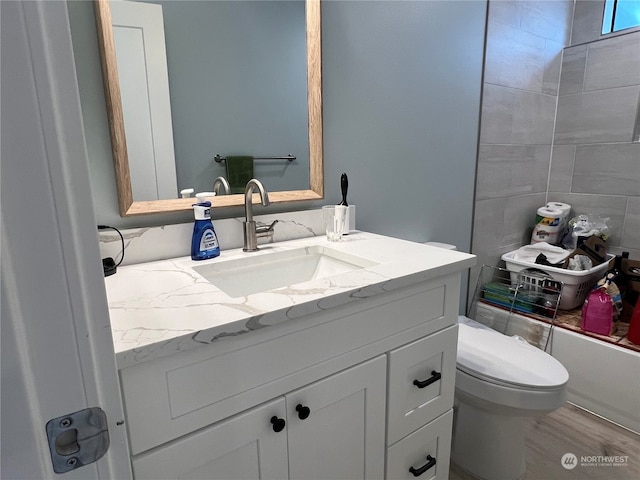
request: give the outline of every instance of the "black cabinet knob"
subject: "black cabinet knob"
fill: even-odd
[[[430,455],[427,455],[426,459],[427,463],[421,467],[417,469],[416,469],[412,467],[409,468],[409,472],[415,477],[417,477],[423,474],[428,470],[433,467],[436,463],[436,459]]]
[[[431,373],[432,376],[426,380],[422,381],[416,379],[413,381],[413,385],[417,386],[419,388],[424,388],[441,379],[442,375],[438,372],[434,370]]]
[[[298,418],[302,420],[306,419],[309,417],[310,413],[310,408],[301,404],[298,404],[295,408],[295,409],[298,413]]]
[[[276,432],[280,432],[284,429],[286,424],[285,420],[276,416],[273,416],[270,420],[270,421],[273,426],[273,430]]]

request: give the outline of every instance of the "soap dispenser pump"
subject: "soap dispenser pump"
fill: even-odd
[[[205,199],[208,196],[215,196],[214,192],[202,192],[196,194],[197,203],[193,205],[195,220],[192,238],[191,251],[191,258],[194,260],[203,260],[213,258],[219,256],[220,250],[218,241],[211,219],[211,203]]]

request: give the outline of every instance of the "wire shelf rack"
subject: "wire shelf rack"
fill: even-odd
[[[517,273],[498,267],[483,265],[475,289],[469,312],[469,317],[481,321],[483,315],[480,311],[485,305],[497,308],[505,312],[506,318],[505,322],[494,322],[490,326],[504,334],[510,334],[514,332],[511,324],[516,315],[532,318],[551,325],[551,329],[555,325],[563,287],[563,282],[554,279],[544,271],[535,269],[526,269]],[[544,335],[540,333],[533,336],[535,340],[531,338],[525,338],[531,343],[546,351],[549,345],[550,330]]]

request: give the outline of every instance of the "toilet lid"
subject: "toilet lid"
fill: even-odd
[[[562,364],[550,355],[526,342],[523,338],[515,336],[511,337],[502,334],[488,327],[460,315],[457,360],[457,368],[469,374],[495,383],[532,388],[556,388],[565,384],[569,377],[568,372]]]

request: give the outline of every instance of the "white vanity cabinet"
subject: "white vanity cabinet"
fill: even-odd
[[[204,479],[238,480],[265,479],[282,480],[290,477],[295,480],[382,478],[384,467],[385,388],[386,364],[384,356],[380,356],[255,408],[137,457],[132,461],[135,479]]]
[[[308,307],[283,312],[283,321],[227,336],[185,351],[132,362],[119,370],[135,479],[314,479],[447,479],[448,475],[455,370],[460,279],[460,268],[453,267],[436,276],[427,275],[388,281],[372,295],[365,287],[345,297],[326,295],[304,314]],[[144,349],[146,356],[165,344],[159,342]]]

